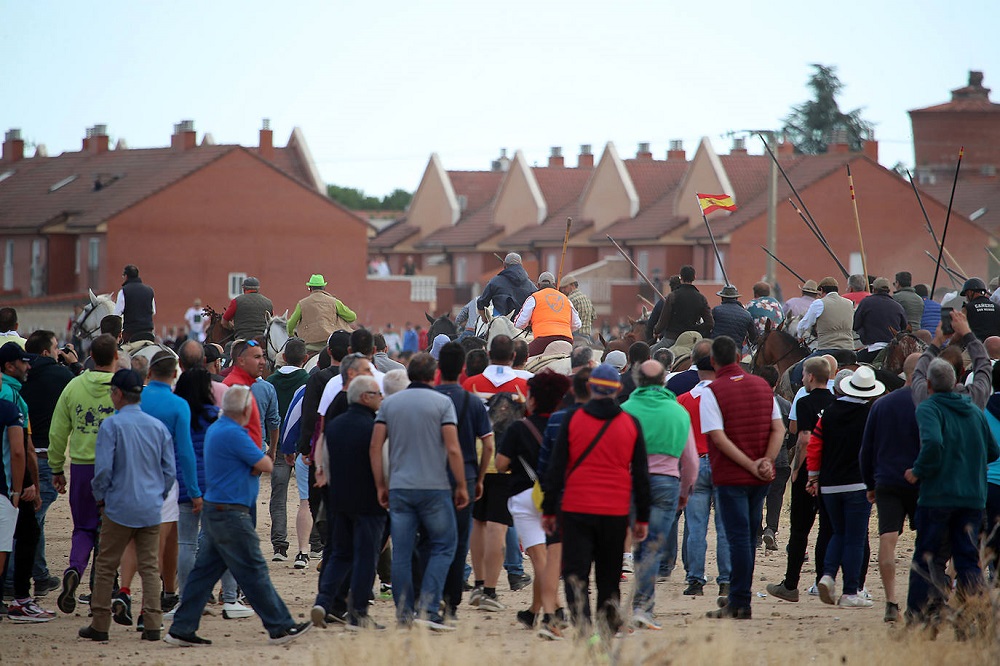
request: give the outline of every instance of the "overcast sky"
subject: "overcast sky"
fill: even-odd
[[[1000,8],[998,0],[884,0],[858,5],[780,0],[651,1],[403,2],[222,2],[16,2],[0,2],[0,131],[19,126],[28,141],[46,144],[50,155],[79,150],[86,127],[105,122],[114,141],[123,137],[130,147],[165,146],[175,122],[193,118],[199,136],[210,131],[216,142],[255,145],[262,118],[270,118],[277,145],[284,145],[293,127],[301,126],[324,180],[382,196],[397,187],[415,190],[431,152],[438,152],[448,169],[486,169],[502,147],[523,150],[530,162],[546,163],[550,146],[562,146],[567,165],[575,167],[579,144],[592,144],[596,153],[610,139],[623,157],[634,155],[638,141],[650,141],[654,155],[662,160],[671,139],[682,139],[690,157],[700,136],[710,136],[717,152],[729,152],[731,130],[777,128],[791,106],[807,99],[810,62],[836,66],[845,89],[839,101],[844,111],[864,106],[864,117],[875,123],[882,164],[913,163],[909,110],[949,100],[949,90],[966,84],[969,69],[982,70],[1000,102],[1000,48],[995,40]],[[747,146],[760,153],[758,140]]]

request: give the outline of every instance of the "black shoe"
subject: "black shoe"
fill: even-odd
[[[342,611],[334,611],[326,615],[326,619],[327,623],[334,622],[341,624],[348,624],[350,617],[348,612],[346,610]]]
[[[76,610],[76,599],[75,594],[80,581],[80,574],[74,569],[68,569],[63,576],[62,585],[62,589],[57,600],[57,606],[62,613],[71,614]]]
[[[730,583],[719,583],[719,597],[728,597],[730,592]]]
[[[144,631],[145,627],[144,622],[144,613],[140,612],[136,621],[136,632],[140,632]]]
[[[131,610],[131,602],[130,595],[119,591],[112,600],[111,605],[112,616],[115,622],[120,625],[129,626],[133,626],[133,618]]]
[[[60,579],[56,576],[51,576],[35,581],[34,586],[34,595],[36,598],[45,596],[51,591],[59,589],[61,585]]]
[[[537,615],[529,610],[521,610],[523,611],[518,611],[516,615],[517,621],[530,630],[534,629]]]
[[[109,640],[109,636],[108,632],[101,632],[96,630],[91,626],[89,625],[78,630],[78,636],[81,638],[87,639],[98,642],[105,642]]]
[[[166,614],[173,610],[179,603],[179,595],[175,593],[167,593],[161,592],[161,609],[163,614]]]
[[[532,582],[532,578],[530,575],[522,573],[523,574],[508,574],[508,580],[511,591],[518,591],[528,586]]]
[[[78,595],[77,600],[80,603],[89,606],[91,601],[91,593],[83,594]]]
[[[683,591],[683,595],[690,596],[703,596],[704,594],[703,587],[704,589],[704,584],[697,580],[695,580],[690,582],[687,588]]]
[[[467,592],[472,590],[473,588],[474,590],[474,585],[470,584],[466,579],[464,582],[463,580],[463,592]]]
[[[707,612],[705,617],[715,619],[728,619],[747,620],[751,619],[751,607],[733,608],[727,604],[717,610]]]
[[[313,625],[312,622],[303,622],[287,629],[278,635],[269,637],[268,643],[274,645],[279,645],[286,644],[295,640],[311,629]]]
[[[272,561],[277,562],[283,562],[288,560],[288,553],[287,555],[288,546],[275,546]]]
[[[144,630],[141,636],[141,640],[148,641],[161,641],[161,631],[157,630]]]
[[[172,630],[162,639],[167,643],[179,647],[199,647],[212,645],[212,641],[207,639],[202,638],[193,633],[187,635],[175,634]]]

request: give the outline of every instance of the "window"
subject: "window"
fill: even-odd
[[[33,239],[31,246],[31,271],[30,294],[33,298],[44,295],[45,291],[46,274],[45,269],[43,239]]]
[[[466,257],[457,257],[455,261],[455,284],[466,284],[467,265],[467,261]]]
[[[236,297],[242,294],[242,281],[247,278],[247,273],[229,273],[228,286],[228,292],[231,299]]]
[[[557,263],[558,259],[557,255],[553,253],[547,256],[546,265],[546,270],[551,273],[555,274],[557,269]]]
[[[99,266],[100,260],[100,239],[96,238],[90,238],[88,246],[88,267],[90,271],[96,271]]]
[[[3,289],[10,292],[14,287],[14,240],[7,240],[5,247],[4,272],[3,279]]]
[[[81,240],[78,236],[75,240],[74,261],[75,266],[74,271],[76,275],[80,275],[81,265]]]
[[[719,262],[720,258],[723,263],[725,260],[726,254],[725,250],[720,248],[719,251],[719,258],[716,257],[714,250],[709,250],[714,267],[713,270],[714,281],[719,282],[725,282],[722,265]]]
[[[649,272],[649,264],[650,254],[648,250],[642,250],[638,252],[637,260],[637,264],[639,268],[643,273],[648,274]]]
[[[65,178],[52,185],[49,189],[50,193],[54,192],[76,180],[77,175],[72,175]]]

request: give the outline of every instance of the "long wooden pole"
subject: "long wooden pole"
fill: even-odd
[[[852,173],[849,162],[846,166],[851,200],[861,254],[862,267],[865,278],[866,291],[868,291],[868,272],[866,256],[861,229],[859,214],[857,205]]]
[[[605,235],[614,245],[619,252],[630,264],[638,274],[654,291],[662,300],[664,296],[651,280],[643,273],[631,258],[624,250],[610,235]]]
[[[930,297],[933,299],[938,275],[946,242],[946,237],[949,225],[951,212],[962,160],[964,153],[964,145],[960,149],[951,193],[944,226],[941,239],[940,248],[937,259]]]
[[[805,224],[810,230],[835,262],[846,280],[850,277],[848,272],[820,232],[816,229],[813,226],[793,200],[789,196],[788,201],[796,211]]]
[[[925,220],[926,227],[934,242],[935,249],[941,249],[938,239],[922,201],[922,199],[916,186],[913,178],[908,169],[906,172],[915,195]],[[960,265],[946,248],[944,248],[945,258],[953,264],[959,273],[965,273],[964,269]],[[947,268],[947,261],[945,265]]]
[[[768,254],[771,258],[782,266],[801,282],[805,282],[806,280],[792,269],[769,250],[763,246],[760,246],[763,251]]]
[[[567,217],[565,234],[562,249],[559,267],[556,282],[557,286],[560,285],[563,275],[564,263],[568,245],[572,221],[572,217]]]
[[[967,280],[966,276],[949,267],[946,263],[942,263],[942,267],[951,280],[954,286],[956,283],[956,279],[963,281]],[[932,262],[936,262],[935,256],[929,252],[925,250],[925,254]]]
[[[775,165],[796,198],[818,234],[825,244],[826,239],[802,198],[779,163],[774,153],[764,138],[762,134],[758,133],[758,137],[762,140],[764,146]]]

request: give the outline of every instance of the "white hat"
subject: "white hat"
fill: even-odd
[[[885,385],[876,379],[874,371],[871,366],[861,365],[850,376],[842,378],[839,383],[840,390],[846,395],[862,398],[876,397],[885,392]]]
[[[624,352],[617,350],[609,352],[603,362],[613,366],[620,372],[624,369],[627,364],[627,358]]]

